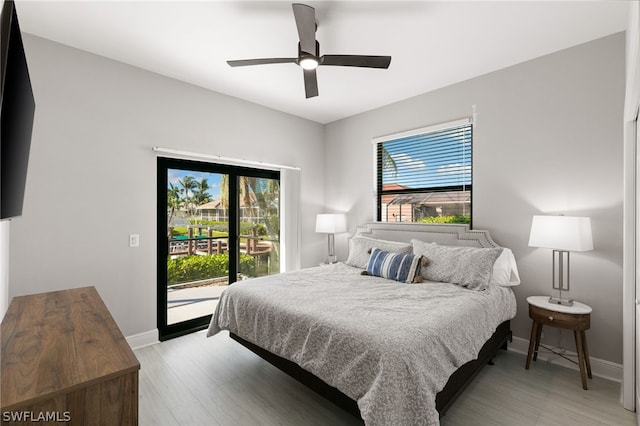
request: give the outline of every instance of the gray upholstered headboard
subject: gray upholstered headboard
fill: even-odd
[[[500,247],[493,240],[488,231],[480,230],[469,230],[468,225],[460,224],[433,224],[402,222],[371,222],[363,225],[357,228],[353,236],[362,236],[372,238],[395,241],[408,242],[412,239],[416,239],[428,242],[434,242],[446,245],[481,247],[485,248]]]

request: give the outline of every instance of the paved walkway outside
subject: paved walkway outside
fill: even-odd
[[[216,306],[221,293],[229,286],[227,284],[222,286],[207,286],[177,289],[169,289],[167,294],[168,306],[167,318],[168,324],[172,324],[183,321],[207,315],[212,314]]]

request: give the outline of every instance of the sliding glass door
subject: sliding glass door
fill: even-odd
[[[158,326],[161,341],[206,327],[221,294],[227,286],[244,279],[280,272],[280,189],[279,172],[166,158],[158,158]]]

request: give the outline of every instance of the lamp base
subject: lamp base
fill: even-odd
[[[552,304],[567,306],[572,306],[575,300],[571,299],[565,299],[551,296],[550,298],[549,296],[548,302]]]

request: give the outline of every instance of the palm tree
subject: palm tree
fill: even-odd
[[[229,175],[223,173],[220,180],[220,202],[221,206],[224,210],[228,211],[228,206],[229,184]],[[225,214],[223,212],[223,216],[229,216]]]
[[[167,205],[169,210],[169,214],[167,223],[170,224],[175,214],[180,208],[182,206],[181,193],[184,191],[171,183],[170,182],[167,194]]]
[[[244,206],[244,207],[249,209],[249,216],[252,217],[254,216],[254,210],[257,206],[257,200],[255,192],[255,185],[256,179],[251,177],[243,176],[239,176],[239,200],[240,206]]]
[[[382,144],[380,146],[380,152],[382,163],[382,169],[385,171],[389,171],[393,177],[397,177],[397,165],[394,158]]]
[[[185,176],[182,180],[177,181],[183,187],[185,195],[184,203],[190,216],[193,214],[193,207],[192,198],[189,191],[193,191],[197,186],[196,182],[192,176]]]
[[[260,190],[256,195],[258,203],[260,209],[265,212],[266,222],[271,222],[270,217],[279,218],[279,205],[280,189],[279,180],[275,179],[260,180],[265,184],[260,186]],[[278,227],[274,227],[273,223],[269,230],[270,235],[276,235]]]
[[[246,176],[239,176],[239,197],[240,205],[245,207],[252,208],[255,204],[257,202],[254,190],[254,184],[255,178],[251,178]],[[222,175],[220,182],[220,196],[221,206],[225,209],[229,209],[229,175]]]
[[[211,201],[211,197],[208,192],[210,188],[207,179],[203,177],[200,181],[196,183],[196,186],[193,191],[193,203],[197,206],[204,204]]]
[[[280,232],[280,182],[276,179],[266,179],[266,185],[261,186],[261,191],[256,195],[260,207],[264,213],[264,223],[269,239],[278,241]],[[277,259],[279,259],[279,244],[272,244],[272,249],[274,252]]]

